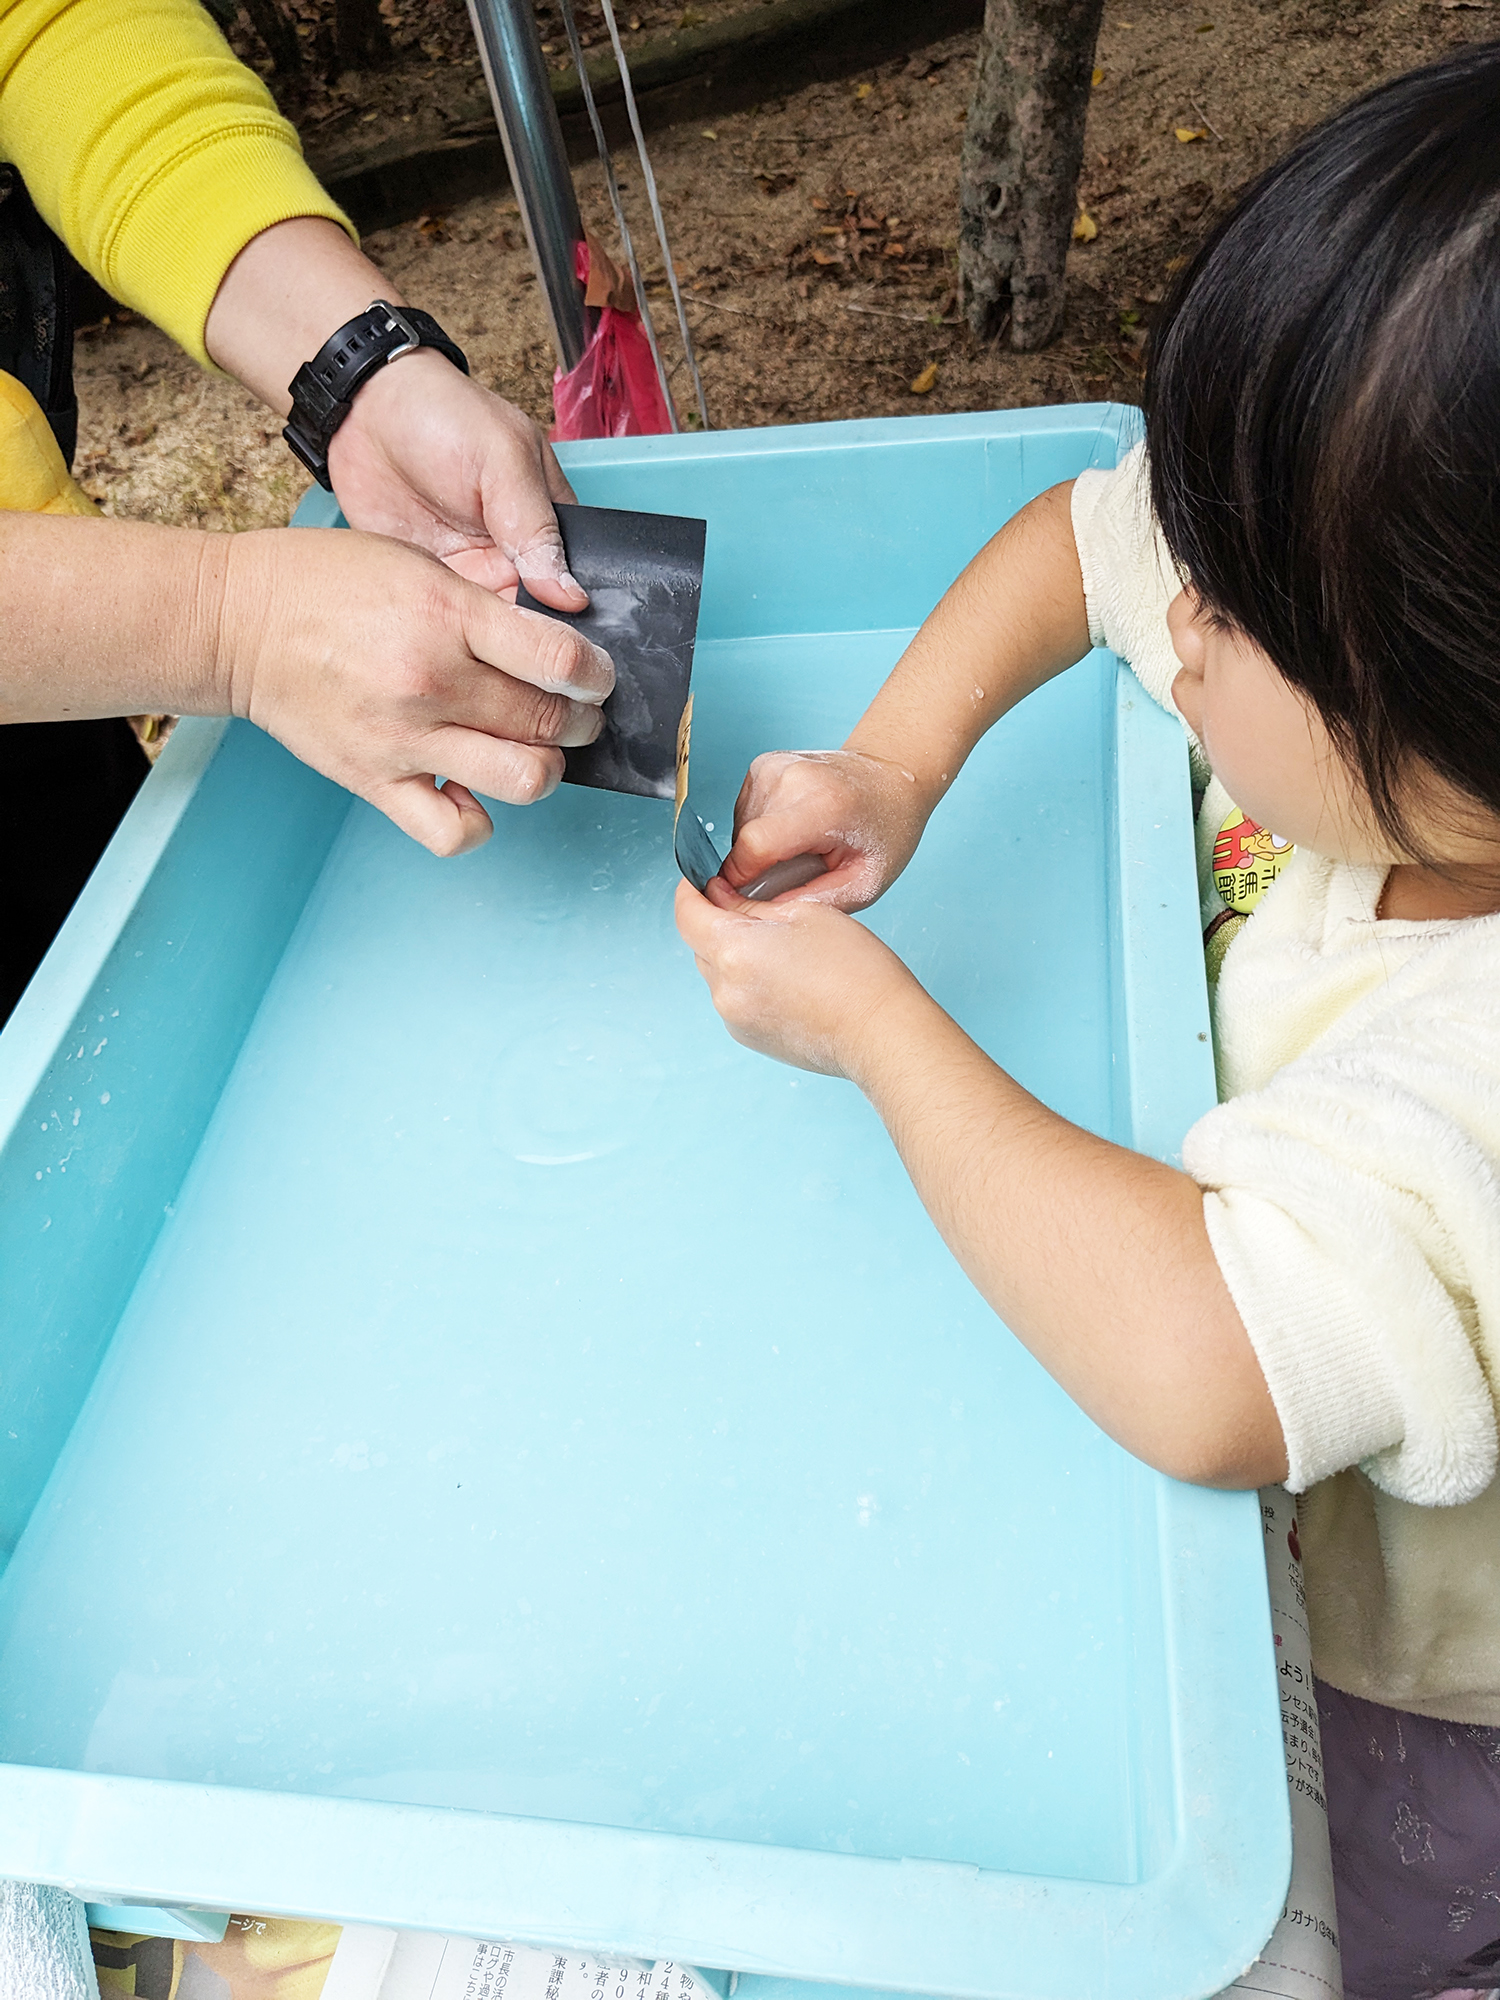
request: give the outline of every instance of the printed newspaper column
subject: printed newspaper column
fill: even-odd
[[[1259,1959],[1221,1996],[1252,1994],[1283,2000],[1343,2000],[1324,1780],[1294,1499],[1277,1485],[1261,1490],[1260,1497],[1290,1799],[1293,1857],[1286,1905]]]
[[[667,1961],[652,1963],[634,1959],[604,1958],[566,1949],[550,1950],[423,1933],[403,1932],[397,1936],[389,1968],[378,1992],[378,2000],[719,2000],[719,1991],[694,1969]]]

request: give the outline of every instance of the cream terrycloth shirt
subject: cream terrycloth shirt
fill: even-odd
[[[1337,1688],[1392,1706],[1460,1722],[1500,1724],[1500,1491],[1494,1382],[1500,1363],[1500,914],[1462,921],[1378,921],[1384,871],[1332,862],[1303,849],[1283,867],[1225,953],[1212,1002],[1221,1102],[1186,1135],[1182,1164],[1201,1185],[1211,1244],[1266,1378],[1287,1442],[1290,1488],[1297,1492],[1316,1672]],[[1178,668],[1164,618],[1179,581],[1151,516],[1142,446],[1112,471],[1081,474],[1071,503],[1093,641],[1124,656],[1149,694],[1175,715],[1170,690]],[[1197,823],[1204,924],[1223,908],[1215,885],[1214,842],[1235,809],[1189,735],[1196,780],[1207,785]]]

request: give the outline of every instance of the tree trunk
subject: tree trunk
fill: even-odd
[[[969,325],[980,338],[999,340],[1008,322],[1011,347],[1024,350],[1042,347],[1058,332],[1064,301],[1064,268],[1074,214],[1095,48],[1104,0],[987,0],[974,88],[961,156],[959,265],[961,292]]]
[[[337,61],[341,68],[378,68],[390,63],[394,53],[386,23],[379,13],[378,0],[335,0],[335,45]]]

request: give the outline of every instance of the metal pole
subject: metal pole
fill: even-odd
[[[581,360],[589,331],[583,288],[575,276],[575,248],[583,239],[583,228],[548,73],[530,0],[468,0],[469,10],[516,197],[544,295],[555,349],[565,371]]]

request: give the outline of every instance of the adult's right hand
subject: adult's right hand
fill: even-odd
[[[508,604],[430,556],[404,543],[345,530],[262,530],[225,538],[215,678],[231,712],[255,722],[301,758],[373,804],[434,854],[453,855],[483,843],[494,829],[475,792],[513,804],[529,804],[553,791],[563,775],[563,748],[591,743],[603,725],[599,705],[613,688],[613,665],[605,653],[559,621]]]

